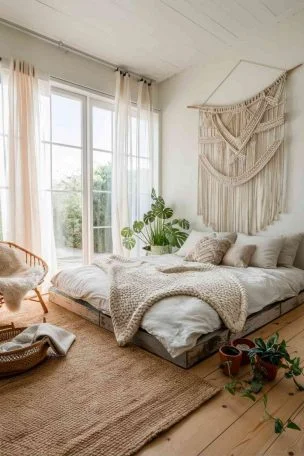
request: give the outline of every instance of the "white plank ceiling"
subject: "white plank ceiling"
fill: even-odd
[[[304,0],[0,0],[0,16],[5,19],[103,59],[159,81],[163,80],[195,64],[213,61],[228,52],[245,57],[244,50],[260,46],[262,39],[269,53],[277,47],[276,36],[285,28],[298,18],[302,21],[302,31],[304,27]]]

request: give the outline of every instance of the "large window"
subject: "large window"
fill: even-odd
[[[111,184],[114,124],[114,104],[85,93],[77,93],[54,87],[51,95],[50,156],[50,190],[52,194],[56,250],[59,267],[89,263],[101,254],[112,251],[111,218]],[[136,110],[134,106],[134,116],[132,120],[132,148],[129,160],[129,198],[133,199],[133,213],[129,215],[132,220],[144,213],[149,208],[151,186],[156,185],[157,173],[157,153],[151,158],[144,151],[146,147],[137,147],[136,128]],[[155,148],[158,149],[158,113],[155,114]]]
[[[56,254],[59,268],[91,263],[100,254],[112,251],[111,219],[111,188],[114,124],[114,104],[112,100],[104,99],[88,92],[61,85],[52,85],[51,97],[41,95],[41,121],[44,125],[41,152],[43,160],[43,186],[45,191],[50,192],[52,201]],[[132,214],[130,214],[130,222],[148,210],[150,201],[149,197],[152,185],[157,185],[158,133],[158,113],[154,113],[155,133],[155,152],[152,157],[148,157],[145,152],[146,146],[137,147],[136,124],[136,106],[132,120],[131,131],[132,146],[129,158],[129,198],[132,202]],[[7,87],[0,83],[0,239],[9,239],[6,223],[7,217],[7,195],[9,190],[8,173],[8,152],[7,148],[8,126],[8,98]],[[141,127],[145,128],[144,122]]]

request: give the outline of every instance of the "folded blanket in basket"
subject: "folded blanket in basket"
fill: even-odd
[[[42,323],[33,325],[27,328],[13,339],[10,341],[0,345],[0,352],[10,351],[23,348],[30,345],[39,340],[45,337],[48,337],[50,345],[56,354],[63,356],[66,355],[72,344],[76,338],[76,336],[70,332],[64,329],[54,325],[47,323]]]

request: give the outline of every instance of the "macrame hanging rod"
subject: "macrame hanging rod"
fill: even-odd
[[[255,65],[277,70],[284,72],[285,71],[289,74],[296,69],[302,66],[304,64],[302,63],[297,65],[293,67],[286,71],[285,69],[265,64],[252,61],[248,60],[240,59],[237,63],[229,72],[225,77],[217,86],[202,104],[198,105],[193,105],[187,106],[187,108],[194,109],[198,109],[200,105],[205,105],[210,99],[214,94],[224,83],[236,69],[241,63],[249,63]]]

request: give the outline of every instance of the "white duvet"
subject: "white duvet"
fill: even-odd
[[[176,357],[194,346],[201,335],[206,334],[220,328],[221,321],[217,313],[206,303],[196,298],[181,295],[176,297],[171,297],[163,299],[153,306],[145,315],[140,326],[154,336],[163,344],[172,357]],[[230,269],[239,279],[247,290],[248,296],[248,315],[256,312],[270,304],[297,295],[304,287],[304,270],[293,268],[287,268],[265,269],[252,267],[246,268],[221,267]],[[97,309],[109,314],[108,301],[108,289],[109,285],[107,275],[96,265],[80,267],[62,270],[53,277],[52,282],[56,288],[71,297],[84,300]],[[163,262],[167,263],[178,264],[183,262],[183,258],[175,255],[145,257],[145,260],[159,264]]]

